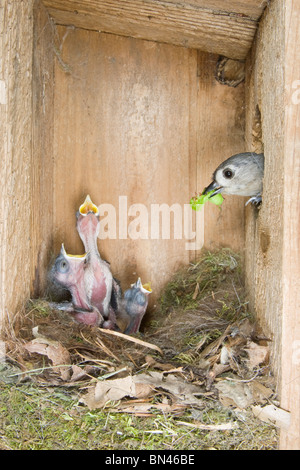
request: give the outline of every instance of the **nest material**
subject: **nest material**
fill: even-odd
[[[25,312],[21,312],[16,316],[12,325],[7,326],[3,336],[6,346],[6,353],[9,360],[18,365],[24,373],[24,377],[43,382],[55,384],[62,384],[62,382],[69,382],[71,375],[62,377],[60,369],[51,366],[54,365],[49,349],[49,355],[46,349],[44,355],[37,346],[35,351],[33,345],[44,344],[54,348],[60,346],[68,353],[68,363],[69,367],[79,365],[85,373],[80,376],[87,378],[100,375],[124,366],[132,367],[135,362],[139,363],[144,360],[144,351],[135,347],[133,343],[126,341],[120,337],[114,336],[96,327],[91,327],[76,323],[67,313],[51,309],[47,300],[31,300],[26,307]],[[67,356],[62,354],[61,359]],[[24,372],[29,369],[28,374]],[[28,345],[33,346],[28,349]]]
[[[167,371],[176,370],[187,383],[202,384],[204,392],[214,390],[215,379],[225,372],[231,372],[246,380],[268,373],[268,352],[266,339],[258,332],[248,308],[241,279],[241,270],[239,257],[226,248],[215,253],[206,252],[199,261],[184,268],[177,273],[163,291],[156,313],[155,321],[141,335],[133,337],[77,324],[65,313],[51,310],[46,300],[30,301],[25,310],[15,317],[13,323],[7,323],[3,338],[5,342],[7,356],[13,365],[19,367],[22,372],[11,375],[22,380],[33,380],[54,384],[74,385],[98,377],[105,378],[115,374],[119,379],[123,375],[134,375],[145,369]]]
[[[270,405],[272,411],[283,412],[276,406],[273,380],[268,367],[268,342],[258,330],[248,309],[240,274],[240,258],[229,250],[224,249],[214,253],[205,253],[200,260],[180,270],[165,288],[155,313],[155,320],[139,335],[130,336],[97,328],[78,324],[66,313],[52,310],[46,300],[31,301],[12,321],[7,321],[2,336],[5,345],[6,359],[0,363],[0,384],[14,384],[11,392],[31,386],[35,388],[39,403],[41,393],[64,388],[65,393],[76,395],[77,404],[110,416],[116,414],[136,421],[146,417],[155,421],[158,413],[168,418],[178,433],[178,426],[190,426],[193,433],[202,428],[204,433],[194,445],[205,445],[207,432],[214,449],[222,439],[222,448],[240,448],[241,443],[247,448],[275,448],[277,431],[269,424],[263,425],[256,417],[269,421],[269,416],[262,418]],[[203,419],[207,415],[216,417],[208,423]],[[148,433],[147,422],[138,424]],[[252,434],[251,443],[248,438],[249,429]],[[178,421],[179,415],[188,421]],[[15,416],[7,417],[16,422]]]
[[[179,271],[165,288],[160,300],[158,330],[156,334],[161,342],[172,342],[177,348],[184,347],[183,343],[190,338],[189,342],[196,343],[199,337],[207,336],[208,341],[214,339],[215,334],[220,336],[229,325],[245,318],[251,319],[251,315],[248,310],[248,305],[245,299],[244,288],[241,278],[241,269],[239,256],[226,248],[215,253],[208,252],[197,262]]]

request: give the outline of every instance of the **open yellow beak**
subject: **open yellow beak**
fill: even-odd
[[[150,283],[145,283],[147,284],[142,284],[142,288],[149,293],[153,292],[152,291],[152,289]]]
[[[140,276],[135,284],[131,284],[131,287],[137,287],[141,289],[141,291],[145,293],[146,294],[150,294],[152,291],[150,283],[142,284]]]
[[[65,249],[64,244],[62,244],[61,250],[61,254],[66,258],[74,258],[80,260],[84,259],[87,255],[86,253],[81,255],[76,255],[68,254]]]
[[[84,216],[88,214],[89,212],[93,212],[96,215],[100,214],[99,213],[98,207],[93,203],[89,195],[87,195],[85,200],[83,204],[79,207],[79,213]]]
[[[139,277],[136,283],[131,285],[132,288],[134,286],[140,288],[142,292],[146,294],[150,294],[152,292],[151,285],[150,283],[142,284],[141,279],[140,277]]]

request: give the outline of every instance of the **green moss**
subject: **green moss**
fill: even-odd
[[[23,384],[14,386],[0,385],[0,408],[1,412],[0,431],[0,448],[19,450],[64,450],[68,449],[113,450],[190,450],[210,448],[221,449],[276,449],[276,432],[272,426],[266,425],[244,413],[242,419],[229,409],[208,399],[203,405],[203,410],[196,416],[194,411],[188,411],[179,417],[174,414],[162,414],[155,412],[149,417],[139,417],[117,412],[101,410],[90,411],[85,407],[79,406],[76,392],[61,388],[41,387]],[[207,424],[218,424],[231,422],[238,425],[229,431],[208,431],[182,425],[181,422],[194,423],[195,419]]]
[[[47,317],[50,314],[51,310],[49,306],[49,303],[43,300],[39,299],[33,299],[28,301],[27,308],[26,308],[30,313],[34,313],[34,316],[37,318]]]
[[[162,314],[166,314],[173,308],[181,308],[184,310],[191,310],[197,308],[202,299],[216,290],[221,288],[225,289],[230,287],[230,292],[234,292],[232,281],[239,285],[241,284],[241,272],[239,256],[228,249],[223,249],[213,253],[208,251],[195,263],[193,263],[176,273],[171,281],[168,283],[163,292],[160,301],[160,309]],[[230,278],[230,285],[225,285]],[[226,296],[226,291],[222,297]]]

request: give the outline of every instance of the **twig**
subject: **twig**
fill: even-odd
[[[122,368],[109,373],[103,375],[98,377],[97,378],[98,381],[109,379],[109,378],[114,376],[115,375],[120,374],[118,373],[128,371],[128,368],[126,366]]]
[[[127,335],[126,334],[111,330],[99,328],[99,331],[108,334],[115,336],[117,336],[124,339],[138,344],[145,347],[156,350],[157,351],[162,355],[163,355],[163,353],[161,349],[157,346],[151,343],[146,342],[134,337]]]
[[[24,371],[22,371],[8,375],[7,377],[11,377],[28,374],[28,375],[32,374],[37,373],[37,374],[44,371],[44,370],[57,368],[68,367],[72,368],[72,364],[57,364],[59,365],[45,366],[41,368],[32,369]]]
[[[236,289],[234,283],[232,279],[231,281],[232,285],[237,298],[239,303],[239,306],[241,306],[241,301]]]
[[[264,367],[263,367],[257,370],[254,376],[249,379],[237,379],[229,377],[225,377],[225,379],[229,381],[236,382],[246,383],[250,382],[254,380],[258,377],[262,370],[263,370],[268,366]]]
[[[96,343],[104,352],[106,354],[109,356],[113,357],[117,362],[121,363],[121,360],[105,345],[101,340],[97,338],[95,341]]]
[[[175,423],[182,425],[199,429],[215,431],[216,430],[230,430],[236,427],[236,423],[225,423],[213,425],[213,424],[190,423],[186,422],[178,421]]]
[[[104,351],[104,353],[108,355],[109,356],[113,357],[116,361],[120,363],[121,362],[119,358],[115,355],[113,353],[106,345],[104,345],[102,341],[98,338],[96,339],[94,344],[86,338],[84,336],[82,332],[81,331],[81,336],[83,337],[85,341],[94,346],[95,346],[95,344],[95,342],[97,346]]]

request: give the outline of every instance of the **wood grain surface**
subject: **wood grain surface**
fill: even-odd
[[[245,1],[241,0],[233,1],[211,0],[207,2],[203,0],[184,2],[180,1],[132,0],[120,1],[110,0],[106,1],[88,0],[43,0],[50,14],[55,20],[57,24],[72,25],[76,27],[155,41],[163,42],[220,54],[231,58],[244,59],[250,49],[259,19],[267,2],[257,0]]]

